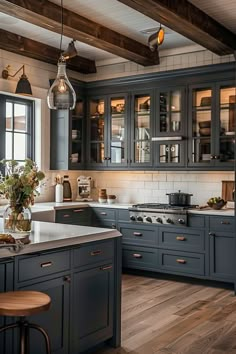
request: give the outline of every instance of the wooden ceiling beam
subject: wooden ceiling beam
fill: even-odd
[[[24,37],[4,30],[0,29],[0,48],[7,51],[14,52],[14,53],[42,61],[52,64],[57,64],[60,54],[60,50],[55,48],[33,40]],[[80,56],[77,56],[68,60],[67,61],[67,68],[81,73],[87,74],[92,73],[96,73],[96,69],[95,62]]]
[[[186,0],[117,0],[120,2],[136,10],[179,33],[215,53],[219,55],[233,54],[236,49],[236,35],[202,11]]]
[[[132,61],[144,66],[159,64],[159,56],[158,51],[152,52],[150,51],[149,47],[101,25],[92,21],[64,8],[63,11],[63,28],[64,35],[72,39],[74,39]],[[47,0],[0,0],[0,11],[9,15],[57,33],[61,34],[61,7]]]

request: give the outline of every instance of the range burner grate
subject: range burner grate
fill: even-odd
[[[194,209],[198,207],[198,205],[188,205],[186,206],[174,205],[159,203],[143,203],[141,204],[135,204],[131,207],[133,208],[142,209],[161,209],[178,210],[183,210]]]

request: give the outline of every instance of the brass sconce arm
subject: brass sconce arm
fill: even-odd
[[[23,75],[26,76],[25,73],[25,67],[24,65],[19,68],[16,72],[16,73],[12,75],[10,74],[9,73],[10,65],[8,65],[2,72],[2,78],[7,79],[9,78],[7,77],[15,77],[23,68]]]

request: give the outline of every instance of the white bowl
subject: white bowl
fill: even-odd
[[[107,203],[107,199],[100,198],[98,199],[99,203]]]
[[[107,199],[108,204],[114,204],[116,200],[117,199]]]

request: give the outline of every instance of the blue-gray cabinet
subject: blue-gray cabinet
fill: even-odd
[[[68,224],[81,225],[88,226],[92,224],[92,209],[89,207],[79,207],[79,206],[75,208],[62,209],[56,210],[55,222],[59,223]]]
[[[4,259],[0,261],[0,292],[12,291],[13,289],[13,270],[14,264],[12,260],[10,259]],[[12,346],[13,340],[12,331],[8,330],[0,335],[0,353],[4,353],[11,354],[13,353],[13,344]],[[12,323],[12,318],[8,318],[1,316],[0,317],[0,326],[2,326],[6,324]]]

